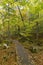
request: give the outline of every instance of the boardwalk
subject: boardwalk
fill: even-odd
[[[18,61],[18,65],[35,65],[33,64],[32,64],[30,59],[28,59],[28,52],[27,54],[24,48],[19,42],[14,40],[16,46],[16,50],[18,58],[17,63]]]

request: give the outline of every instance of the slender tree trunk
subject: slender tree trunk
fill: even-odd
[[[8,5],[8,11],[7,9],[8,13],[8,40],[10,36],[10,27],[9,16],[9,3]]]
[[[10,36],[10,25],[8,20],[8,39]]]
[[[21,18],[21,19],[23,23],[25,29],[25,27],[24,20],[22,14],[20,10],[20,7],[17,5]]]
[[[22,21],[24,21],[24,20],[21,13],[20,9],[21,8],[17,5],[21,18]]]
[[[37,36],[36,34],[37,38],[36,36],[37,39],[37,43],[38,43],[39,37],[39,24],[40,23],[36,22],[37,32],[36,30]],[[38,12],[38,15],[40,18],[39,14]]]

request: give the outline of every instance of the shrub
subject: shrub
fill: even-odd
[[[37,53],[37,48],[32,46],[28,49],[33,53]]]

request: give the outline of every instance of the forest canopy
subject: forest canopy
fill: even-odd
[[[4,0],[2,1],[2,0],[0,1],[0,29],[1,31],[0,31],[0,34],[2,34],[6,32],[6,33],[8,32],[8,33],[13,34],[14,33],[16,34],[17,33],[18,34],[19,33],[20,35],[23,35],[23,36],[29,36],[29,33],[35,33],[35,34],[39,34],[39,33],[41,34],[41,33],[43,33],[43,0]],[[1,33],[1,32],[3,32]],[[9,32],[8,31],[9,31]]]

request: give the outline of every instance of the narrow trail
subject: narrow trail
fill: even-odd
[[[17,63],[18,61],[18,65],[34,65],[28,57],[28,53],[26,52],[24,48],[18,41],[14,40],[15,46],[16,46],[16,50],[18,58]]]

